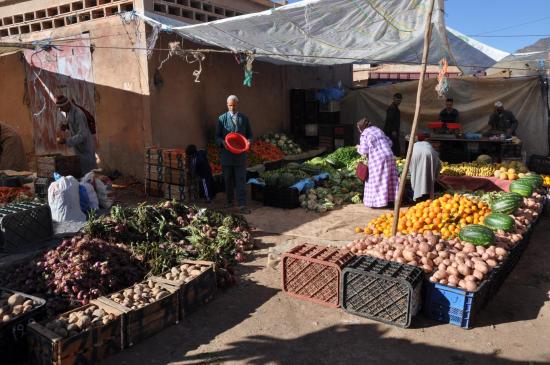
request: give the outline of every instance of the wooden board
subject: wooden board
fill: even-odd
[[[162,287],[170,291],[169,295],[155,302],[136,310],[133,310],[115,302],[107,297],[101,297],[96,300],[123,313],[123,321],[124,325],[123,329],[124,347],[129,347],[159,332],[170,325],[179,323],[179,314],[178,290],[176,287],[154,280]],[[122,293],[125,289],[118,292]]]
[[[203,305],[209,302],[215,295],[217,288],[217,284],[214,263],[209,261],[201,261],[183,260],[180,265],[187,264],[206,266],[210,267],[192,280],[188,282],[177,280],[170,280],[165,278],[164,275],[170,272],[170,270],[153,279],[168,284],[178,288],[179,307],[180,313],[180,319],[195,311]]]
[[[67,317],[71,312],[80,311],[87,308],[92,304],[116,316],[115,320],[105,325],[101,325],[95,326],[72,337],[63,338],[45,327],[45,323],[33,323],[28,325],[28,342],[30,357],[30,363],[34,365],[45,365],[52,364],[56,365],[77,364],[94,364],[123,349],[123,319],[122,312],[117,309],[95,300],[90,304],[62,314]]]

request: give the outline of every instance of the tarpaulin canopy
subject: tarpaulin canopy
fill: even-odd
[[[428,0],[388,0],[384,1],[362,0],[305,0],[300,2],[265,11],[196,25],[176,26],[172,21],[168,22],[153,13],[147,12],[142,16],[151,24],[163,23],[164,27],[193,42],[217,47],[235,52],[255,52],[257,59],[279,64],[328,65],[355,63],[421,63],[424,26],[427,13]],[[429,63],[436,64],[445,56],[450,64],[461,66],[473,66],[485,69],[507,54],[470,39],[454,30],[446,29],[444,21],[443,0],[436,0],[430,49]]]
[[[460,112],[460,121],[465,132],[476,132],[488,127],[489,116],[494,110],[494,103],[499,100],[503,102],[505,109],[512,111],[519,122],[517,133],[518,137],[523,140],[523,147],[528,155],[536,154],[543,155],[548,155],[548,117],[545,98],[544,87],[539,77],[528,77],[507,79],[463,77],[451,80],[449,96],[454,97],[455,107]],[[350,91],[341,103],[341,118],[343,122],[349,124],[354,123],[361,118],[366,117],[375,122],[378,126],[383,127],[387,109],[394,93],[398,92],[403,95],[403,100],[400,106],[401,114],[401,132],[407,135],[410,131],[414,113],[418,80],[396,84]],[[438,120],[440,111],[444,108],[444,99],[435,98],[437,80],[433,79],[424,80],[424,91],[421,102],[422,107],[420,117],[419,130],[426,129],[427,122]]]

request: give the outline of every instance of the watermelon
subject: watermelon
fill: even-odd
[[[519,202],[516,198],[512,197],[506,197],[506,196],[493,201],[490,205],[490,208],[493,213],[511,214],[519,207]]]
[[[533,191],[532,186],[525,182],[519,181],[521,180],[515,180],[517,181],[513,181],[510,185],[510,192],[512,192],[517,193],[523,197],[529,197],[532,195]]]
[[[542,177],[538,175],[531,174],[525,176],[518,180],[518,181],[523,182],[527,182],[531,185],[533,189],[538,189],[543,186],[543,182],[544,182]]]
[[[512,192],[507,192],[501,197],[504,197],[508,199],[513,199],[517,201],[518,205],[519,206],[523,201],[523,196],[520,195],[520,194]]]
[[[266,185],[271,186],[276,186],[278,185],[278,181],[279,179],[277,175],[272,174],[265,177],[265,179]]]
[[[495,236],[492,230],[484,225],[472,224],[473,225],[468,225],[462,228],[459,233],[459,238],[463,241],[468,242],[474,245],[479,246],[489,246],[495,242]]]
[[[484,225],[491,229],[495,231],[498,230],[502,230],[508,232],[514,228],[514,219],[507,214],[497,213],[491,213],[484,218]]]

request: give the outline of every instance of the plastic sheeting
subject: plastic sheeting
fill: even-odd
[[[519,121],[519,126],[517,131],[518,137],[523,140],[523,147],[528,155],[536,154],[543,155],[548,155],[548,130],[546,102],[543,96],[541,81],[538,77],[518,78],[506,79],[465,77],[452,79],[449,96],[453,97],[455,102],[454,106],[460,113],[460,119],[463,129],[467,132],[478,132],[487,126],[490,114],[494,111],[494,103],[499,100],[503,102],[505,109],[511,110]],[[391,102],[393,94],[398,92],[403,94],[403,100],[400,106],[402,126],[401,131],[404,135],[409,133],[411,129],[415,106],[418,81],[412,81],[403,83],[351,91],[341,102],[342,122],[351,124],[363,117],[371,119],[379,126],[383,126],[387,108]],[[419,130],[426,129],[426,122],[439,120],[439,111],[444,108],[445,99],[438,99],[435,89],[437,80],[433,79],[424,80],[424,90],[422,100]]]
[[[424,27],[428,0],[306,0],[262,12],[195,25],[180,26],[153,13],[147,12],[142,16],[149,24],[162,23],[164,30],[172,31],[193,42],[218,47],[236,52],[256,51],[256,59],[282,64],[293,63],[308,65],[331,65],[353,63],[421,63]],[[451,64],[487,68],[506,53],[497,50],[470,39],[453,30],[446,30],[443,15],[443,0],[436,0],[435,8],[432,19],[433,27],[430,49],[430,63],[437,64],[442,57],[447,57]],[[454,51],[454,58],[448,50]]]

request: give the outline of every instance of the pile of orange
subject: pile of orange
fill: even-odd
[[[434,200],[429,200],[419,203],[405,211],[400,212],[400,217],[398,221],[398,231],[404,234],[419,233],[423,233],[429,231],[440,235],[445,239],[449,239],[457,236],[461,228],[468,224],[482,224],[485,216],[491,213],[487,203],[475,201],[458,194],[446,194],[441,197]],[[364,233],[370,235],[383,235],[387,237],[391,236],[391,229],[393,221],[393,213],[386,213],[372,220],[364,229],[358,228],[355,229],[356,233]]]

